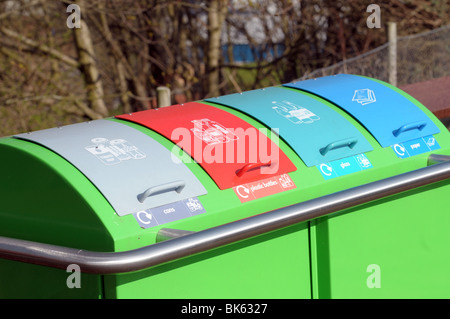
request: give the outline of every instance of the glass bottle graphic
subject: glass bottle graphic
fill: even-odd
[[[277,113],[295,124],[299,124],[303,121],[299,118],[290,113],[289,109],[285,103],[274,101],[272,103],[272,109],[274,109]]]
[[[308,121],[305,123],[311,123],[320,119],[321,118],[309,110],[305,108],[288,101],[282,101],[293,109],[291,112],[294,115],[299,118],[300,118],[304,123],[306,119]]]
[[[272,107],[277,113],[286,118],[295,124],[303,123],[308,124],[312,123],[321,118],[315,114],[307,109],[303,107],[297,105],[291,102],[287,101],[277,102],[279,101],[272,101],[273,106]]]

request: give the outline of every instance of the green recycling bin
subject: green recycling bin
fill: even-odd
[[[152,298],[158,299],[244,298],[450,298],[449,215],[450,133],[423,105],[395,87],[371,78],[342,74],[161,108],[7,137],[0,139],[1,200],[0,213],[0,297],[7,298]]]

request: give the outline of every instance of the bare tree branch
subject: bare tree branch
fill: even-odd
[[[31,39],[24,36],[14,31],[4,27],[0,27],[0,32],[10,38],[32,47],[40,51],[41,53],[46,54],[63,62],[68,65],[76,68],[80,65],[78,61],[62,53],[43,44]]]

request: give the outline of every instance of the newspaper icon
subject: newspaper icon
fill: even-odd
[[[377,101],[376,100],[375,95],[373,90],[367,89],[358,89],[360,90],[355,90],[354,95],[352,101],[356,101],[361,104],[364,105],[372,103]]]

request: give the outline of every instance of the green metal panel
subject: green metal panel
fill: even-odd
[[[0,186],[0,202],[2,203],[0,211],[0,235],[10,237],[94,250],[113,250],[114,243],[102,220],[96,215],[95,210],[107,214],[112,210],[91,184],[86,182],[85,178],[69,164],[48,150],[31,143],[8,138],[0,140],[0,167],[2,179]],[[97,298],[102,296],[101,276],[81,274],[82,289],[69,289],[65,282],[69,274],[62,270],[0,259],[0,298]]]
[[[412,191],[336,214],[332,217],[322,218],[313,223],[312,248],[316,256],[314,297],[319,298],[450,298],[450,276],[449,272],[450,258],[448,251],[450,244],[450,216],[449,211],[450,201],[448,197],[450,184],[446,182]]]
[[[238,298],[311,298],[308,234],[307,224],[291,227],[230,245],[205,253],[139,272],[117,276],[116,281],[117,288],[115,298],[133,298],[194,299],[225,298],[229,299]]]
[[[450,294],[450,276],[448,271],[450,264],[450,256],[447,251],[450,244],[450,213],[449,182],[445,181],[350,209],[311,222],[311,253],[313,298],[448,298]],[[376,179],[400,174],[427,166],[427,159],[430,152],[405,159],[397,158],[390,147],[376,151],[371,159],[375,169],[363,172],[366,177],[373,173],[379,175]],[[432,113],[416,100],[399,89],[389,86],[394,90],[408,98],[432,119],[442,132],[434,136],[442,148],[432,153],[450,155],[450,135],[448,131]],[[349,181],[358,178],[357,174],[349,177]],[[324,187],[331,185],[327,183]]]

